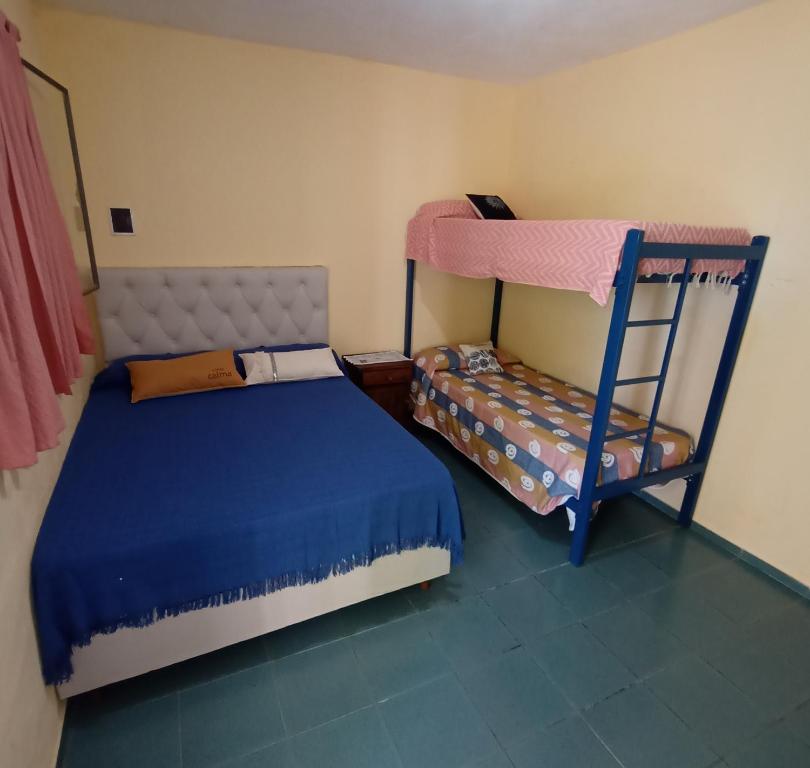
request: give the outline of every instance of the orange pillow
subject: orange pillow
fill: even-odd
[[[125,363],[130,373],[132,389],[131,402],[135,403],[146,399],[225,388],[245,386],[245,382],[236,369],[233,356],[233,350],[218,350],[164,360],[136,361]]]

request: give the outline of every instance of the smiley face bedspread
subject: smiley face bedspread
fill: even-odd
[[[414,419],[445,436],[456,448],[485,470],[514,496],[537,513],[547,514],[579,494],[595,406],[594,394],[518,363],[505,363],[501,374],[489,373],[472,376],[465,368],[463,356],[453,347],[433,347],[416,355],[411,391],[414,402]],[[604,483],[636,476],[638,472],[643,450],[644,434],[606,441],[602,456],[600,481]],[[684,463],[692,454],[692,440],[686,432],[659,424],[650,445],[648,471],[668,468]],[[615,404],[611,411],[608,435],[647,429],[646,417]]]

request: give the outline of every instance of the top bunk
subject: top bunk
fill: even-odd
[[[408,224],[406,254],[407,259],[426,263],[439,270],[474,278],[495,278],[502,281],[585,292],[600,305],[605,306],[620,266],[623,246],[631,229],[644,231],[637,278],[641,282],[663,282],[683,279],[684,272],[703,281],[726,283],[738,283],[748,260],[762,258],[764,251],[744,228],[711,227],[631,220],[512,220],[479,219],[469,201],[445,200],[423,204]]]

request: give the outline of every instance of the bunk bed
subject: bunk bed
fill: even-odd
[[[404,353],[411,356],[415,268],[417,260],[443,271],[474,278],[495,278],[490,339],[497,348],[504,282],[587,292],[599,304],[606,307],[611,289],[615,294],[597,393],[591,395],[580,388],[526,368],[514,360],[503,362],[504,374],[470,376],[453,347],[438,348],[416,359],[414,390],[416,420],[446,435],[452,444],[498,477],[469,443],[476,435],[498,448],[492,459],[515,463],[514,482],[502,470],[500,481],[513,495],[541,514],[565,504],[571,522],[572,536],[569,559],[574,566],[584,563],[593,509],[602,501],[682,478],[687,484],[678,514],[679,525],[690,526],[769,242],[763,235],[752,238],[745,229],[700,227],[626,220],[511,221],[478,219],[468,202],[452,200],[424,204],[408,225]],[[719,283],[738,290],[695,450],[687,433],[659,423],[658,414],[687,291],[692,283]],[[658,374],[619,379],[619,366],[627,328],[665,326],[669,327]],[[670,317],[629,320],[636,284],[669,283],[677,287],[673,313]],[[612,402],[617,388],[640,384],[656,385],[649,415],[637,414]],[[550,417],[529,404],[533,398],[565,419]],[[554,468],[537,460],[547,448],[554,458]],[[440,415],[442,430],[431,413]],[[432,413],[428,404],[439,398]]]

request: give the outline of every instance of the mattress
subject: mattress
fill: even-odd
[[[750,245],[751,234],[743,228],[713,227],[633,220],[480,220],[468,201],[447,200],[423,204],[408,224],[406,258],[428,263],[434,268],[460,275],[477,278],[495,277],[507,282],[587,292],[599,305],[606,305],[612,284],[621,262],[621,254],[627,232],[631,229],[644,229],[645,242],[659,242],[722,245]],[[746,263],[740,260],[703,260],[692,262],[692,274],[707,274],[719,279],[731,279],[741,273]],[[645,258],[640,261],[639,272],[643,275],[681,273],[685,263],[678,259]]]
[[[462,553],[460,513],[452,480],[444,465],[346,378],[250,386],[130,403],[130,382],[124,361],[117,361],[97,376],[40,529],[32,563],[33,598],[44,676],[48,683],[64,682],[71,676],[71,648],[85,644],[97,633],[144,625],[182,612],[258,596],[289,586],[316,582],[370,563],[376,558],[426,546],[445,547],[457,563]]]
[[[426,349],[417,356],[411,389],[414,402],[414,418],[422,424],[441,433],[459,450],[480,466],[514,496],[537,513],[547,514],[579,494],[595,406],[595,395],[571,384],[518,363],[504,363],[503,373],[471,375],[463,366],[463,358],[449,346]],[[642,457],[644,434],[605,441],[599,477],[603,483],[636,476]],[[687,462],[693,451],[692,439],[687,432],[660,424],[655,427],[649,453],[648,471],[668,468]],[[642,415],[615,404],[611,410],[608,435],[646,429],[648,420]]]

